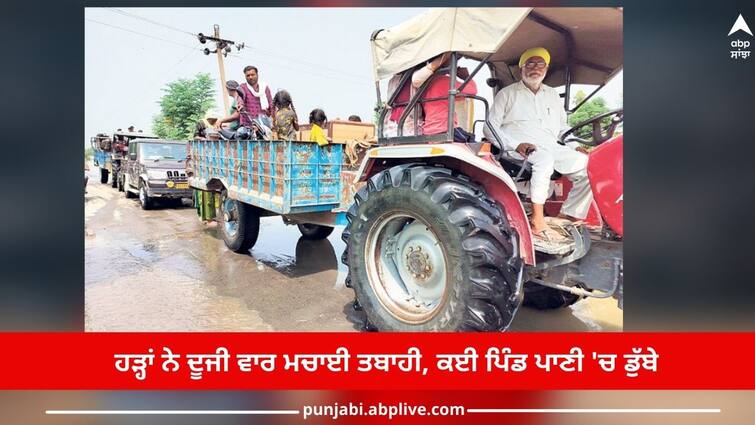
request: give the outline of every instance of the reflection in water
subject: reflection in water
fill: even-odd
[[[308,240],[302,237],[295,226],[286,226],[279,217],[262,218],[259,238],[257,243],[251,252],[258,262],[272,268],[288,277],[301,277],[330,270],[338,270],[342,267],[339,263],[333,240],[337,241],[340,249],[339,254],[343,251],[343,244],[340,240],[340,231],[336,230],[329,239],[317,240]],[[338,272],[335,284],[343,280]]]
[[[301,236],[296,243],[295,248],[295,254],[292,256],[286,253],[265,251],[258,254],[256,250],[253,253],[259,262],[280,272],[289,277],[301,277],[317,273],[328,270],[337,270],[338,264],[335,252],[332,245],[329,240],[308,240]]]
[[[316,273],[327,270],[337,270],[338,264],[335,252],[332,245],[329,240],[325,239],[321,240],[310,240],[300,237],[296,245],[296,253],[295,276],[302,276]]]

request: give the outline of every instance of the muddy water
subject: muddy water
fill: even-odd
[[[259,243],[246,255],[233,253],[225,247],[217,228],[207,227],[198,220],[194,210],[187,204],[180,208],[159,205],[154,211],[142,211],[136,201],[99,182],[94,168],[85,198],[85,298],[86,329],[90,331],[355,331],[360,329],[363,315],[352,310],[353,291],[344,286],[345,270],[339,260],[344,247],[338,228],[327,240],[311,241],[303,240],[295,227],[285,225],[279,217],[262,218]],[[581,301],[571,308],[545,312],[522,308],[512,326],[512,330],[582,330],[593,331],[622,329],[622,316],[613,299]]]

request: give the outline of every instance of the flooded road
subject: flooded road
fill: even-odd
[[[302,239],[296,226],[286,226],[280,217],[262,217],[259,240],[248,255],[235,254],[226,248],[217,228],[208,227],[201,222],[187,200],[182,208],[158,204],[154,210],[142,211],[136,199],[126,199],[123,193],[99,182],[97,169],[92,167],[85,202],[85,319],[87,331],[355,331],[361,330],[363,314],[352,309],[353,291],[344,285],[346,269],[338,260],[346,245],[340,240],[340,227],[325,241],[309,241]],[[614,331],[622,329],[622,314],[613,299],[580,301],[570,308],[545,312],[522,307],[512,326],[512,330],[531,331]]]

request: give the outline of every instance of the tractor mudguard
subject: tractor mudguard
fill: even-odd
[[[503,206],[509,221],[519,234],[521,256],[526,265],[535,265],[535,254],[530,225],[512,178],[506,173],[489,153],[476,154],[465,145],[459,143],[431,144],[376,147],[369,150],[366,155],[355,178],[355,182],[363,182],[382,169],[395,165],[415,161],[431,164],[439,164],[465,175],[484,188],[489,195]]]
[[[602,144],[591,151],[587,168],[588,176],[597,206],[605,221],[616,234],[623,237],[623,134]]]

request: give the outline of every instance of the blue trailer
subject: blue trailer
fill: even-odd
[[[229,248],[237,252],[247,252],[256,242],[259,231],[260,216],[281,215],[288,224],[297,224],[303,236],[310,239],[323,239],[332,233],[334,226],[347,224],[345,213],[351,202],[349,183],[344,181],[344,144],[332,144],[321,146],[312,142],[294,141],[240,140],[194,140],[189,143],[189,159],[187,166],[190,186],[205,194],[213,192],[219,194],[218,216],[224,241]]]

